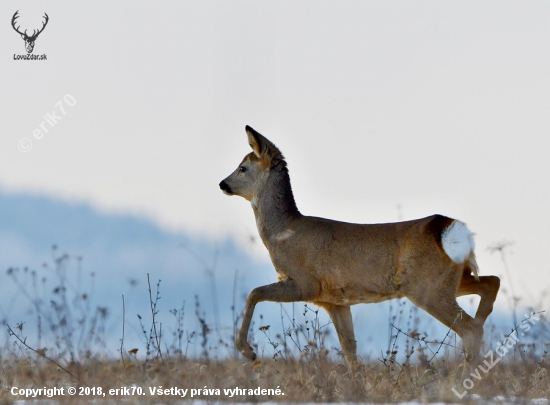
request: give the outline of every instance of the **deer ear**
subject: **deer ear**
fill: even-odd
[[[273,143],[249,126],[246,126],[245,130],[246,130],[248,137],[249,143],[255,155],[263,161],[267,165],[265,166],[270,166],[275,159],[284,160],[284,157],[280,151]]]
[[[248,142],[254,153],[258,158],[261,158],[265,149],[265,145],[263,143],[263,136],[256,131],[254,129],[247,125],[245,129],[248,136]]]

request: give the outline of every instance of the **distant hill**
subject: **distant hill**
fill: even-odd
[[[180,308],[185,300],[187,328],[194,329],[197,322],[195,315],[195,295],[199,296],[201,305],[209,321],[214,323],[216,312],[220,326],[230,327],[232,322],[226,322],[231,312],[234,291],[241,308],[245,296],[253,286],[265,283],[268,273],[275,282],[275,274],[268,263],[257,262],[240,250],[229,240],[214,243],[184,234],[165,231],[146,220],[127,215],[104,214],[84,204],[73,204],[38,196],[0,193],[0,269],[3,281],[0,285],[0,316],[12,325],[25,319],[29,331],[36,323],[35,309],[13,280],[15,274],[28,291],[33,296],[31,271],[35,271],[39,279],[46,277],[47,281],[41,289],[44,305],[54,296],[52,292],[60,283],[54,258],[68,255],[62,266],[73,293],[86,291],[95,306],[107,307],[110,315],[109,327],[113,332],[121,329],[122,295],[125,295],[126,321],[138,325],[138,312],[144,318],[150,315],[147,275],[149,273],[153,291],[160,278],[161,299],[159,303],[160,319],[172,318],[168,310]],[[118,339],[112,347],[117,349]],[[13,269],[8,275],[7,269]]]
[[[116,356],[122,334],[122,295],[125,302],[125,348],[140,347],[143,354],[146,338],[140,326],[139,314],[147,335],[151,326],[151,312],[147,279],[150,275],[153,302],[155,300],[157,283],[160,278],[160,298],[157,303],[157,327],[162,329],[163,346],[177,346],[178,333],[189,353],[198,355],[203,350],[200,332],[205,325],[209,330],[207,347],[219,347],[221,355],[233,352],[231,338],[247,294],[254,287],[276,281],[276,275],[270,263],[254,260],[230,240],[213,242],[185,234],[165,231],[148,221],[134,216],[102,213],[84,204],[74,204],[34,195],[0,193],[0,318],[13,328],[20,322],[24,322],[22,334],[38,345],[55,346],[62,353],[64,342],[54,341],[64,335],[76,349],[91,347],[85,339],[93,339],[105,352]],[[403,300],[354,307],[354,316],[360,352],[379,357],[388,347],[390,337],[397,331],[389,327],[390,322],[404,330],[417,327],[435,339],[442,339],[447,330],[435,320]],[[257,306],[253,328],[260,354],[268,356],[275,352],[268,340],[276,341],[293,322],[305,326],[314,323],[315,313],[308,310],[304,316],[304,303],[289,304],[263,303]],[[334,330],[324,312],[319,311],[319,321],[328,332],[327,345],[339,348]],[[302,329],[300,345],[307,344],[307,329]],[[266,334],[257,330],[260,325],[272,325]],[[200,308],[197,312],[195,296],[199,297]],[[59,309],[65,304],[70,311]]]

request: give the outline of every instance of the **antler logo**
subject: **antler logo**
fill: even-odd
[[[44,13],[45,20],[41,29],[37,30],[33,30],[33,34],[29,36],[26,29],[23,33],[19,30],[20,26],[15,26],[17,17],[18,19],[19,17],[17,10],[13,16],[11,24],[15,31],[20,34],[23,39],[25,43],[26,50],[29,54],[33,52],[35,42],[39,34],[43,31],[47,24],[49,20],[48,14]]]

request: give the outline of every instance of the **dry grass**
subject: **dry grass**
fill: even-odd
[[[194,399],[261,402],[267,400],[281,402],[369,402],[434,401],[476,403],[480,398],[491,399],[498,396],[525,400],[550,397],[550,382],[547,352],[550,345],[550,326],[541,312],[519,323],[508,336],[514,337],[525,331],[525,336],[517,341],[511,338],[503,342],[509,351],[501,358],[493,352],[494,367],[488,367],[492,357],[482,359],[465,372],[460,349],[455,346],[454,334],[449,333],[438,341],[428,341],[426,334],[419,331],[414,317],[410,314],[405,330],[393,326],[394,316],[388,320],[392,333],[388,352],[380,358],[364,359],[364,364],[351,372],[335,349],[327,347],[328,325],[321,325],[316,308],[305,306],[301,323],[292,322],[278,330],[265,326],[256,327],[250,333],[265,337],[269,351],[267,358],[251,363],[233,352],[222,355],[211,347],[232,348],[232,336],[214,338],[209,320],[196,296],[195,317],[199,328],[191,332],[183,330],[183,309],[170,311],[174,321],[172,336],[164,336],[156,317],[162,309],[159,305],[160,282],[146,293],[143,299],[149,302],[151,314],[139,320],[143,338],[142,346],[128,350],[124,345],[124,335],[113,340],[105,331],[105,321],[109,313],[106,307],[88,305],[86,292],[72,290],[65,272],[69,258],[64,255],[53,259],[57,287],[48,295],[39,295],[34,285],[39,283],[39,275],[28,270],[8,269],[8,275],[30,302],[36,313],[38,337],[32,341],[26,337],[29,326],[21,324],[6,325],[8,336],[0,357],[0,403],[11,403],[22,397],[11,394],[11,388],[77,387],[101,389],[102,395],[68,396],[55,396],[56,400],[67,402],[100,398],[141,400],[146,403],[171,402],[181,399],[180,395],[160,396],[150,394],[150,388],[171,388],[188,389],[185,398],[190,398],[194,388]],[[145,395],[110,396],[108,390],[130,387],[142,389]],[[201,349],[199,355],[187,356],[187,347],[191,338]],[[119,358],[114,358],[101,351],[101,347],[119,347]],[[503,334],[494,332],[494,336],[487,336],[491,342],[503,341]],[[256,395],[254,391],[258,388],[282,391]],[[223,391],[236,389],[244,390],[232,395]],[[239,313],[234,313],[233,323],[239,322]],[[466,394],[460,401],[455,392]],[[26,276],[31,284],[22,281]],[[75,305],[75,299],[84,304]]]
[[[5,404],[16,399],[9,391],[10,387],[38,388],[45,387],[102,387],[103,392],[122,387],[140,386],[148,394],[141,398],[147,401],[158,401],[159,397],[149,396],[149,387],[200,389],[220,389],[220,395],[195,395],[194,398],[240,401],[333,402],[351,401],[370,402],[396,402],[412,400],[458,402],[452,387],[461,386],[460,367],[454,362],[444,362],[439,368],[413,364],[406,366],[391,361],[386,363],[374,362],[364,365],[351,376],[344,364],[318,356],[281,360],[263,360],[252,363],[241,359],[230,359],[218,361],[200,361],[177,356],[163,359],[159,358],[146,362],[135,359],[124,364],[119,360],[91,358],[81,362],[63,365],[73,376],[46,359],[35,355],[24,356],[2,360],[2,384],[5,389],[0,395],[0,400]],[[478,381],[471,392],[485,398],[493,398],[497,396],[513,397],[525,399],[550,397],[550,382],[547,371],[549,362],[528,357],[512,361],[502,362]],[[237,395],[230,397],[224,393],[224,389],[280,388],[285,395]],[[163,402],[181,399],[177,396],[163,397]],[[65,397],[60,400],[89,399],[90,397]],[[470,401],[472,397],[466,396],[464,401]]]

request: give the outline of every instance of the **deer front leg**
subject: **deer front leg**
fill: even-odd
[[[355,339],[354,329],[350,307],[346,306],[327,304],[321,305],[326,309],[336,329],[343,353],[349,367],[352,371],[359,365],[356,354],[357,348],[357,343]]]
[[[236,339],[236,347],[245,357],[251,360],[255,359],[256,355],[247,340],[248,334],[254,310],[256,304],[263,301],[284,302],[290,302],[306,300],[312,298],[312,294],[302,290],[294,280],[288,279],[268,285],[255,288],[248,296],[244,312],[242,324]]]

